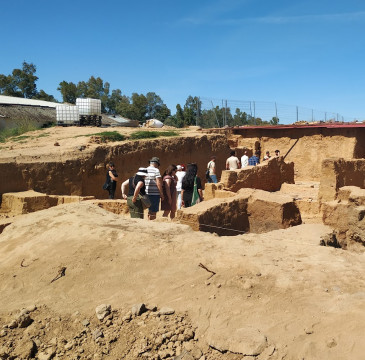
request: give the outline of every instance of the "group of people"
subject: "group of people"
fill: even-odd
[[[144,218],[144,200],[146,196],[149,202],[148,215],[148,219],[152,220],[156,219],[156,215],[160,208],[163,213],[163,217],[167,217],[174,218],[177,210],[183,207],[189,207],[203,200],[203,196],[201,180],[197,175],[198,169],[197,164],[193,163],[187,165],[186,168],[184,164],[178,165],[172,164],[168,166],[161,176],[160,169],[160,159],[157,157],[151,157],[148,168],[140,167],[135,175],[124,181],[121,186],[122,198],[127,200],[128,207],[132,218]],[[108,188],[110,200],[114,198],[118,176],[113,163],[109,163],[106,181],[112,185]]]
[[[152,220],[156,219],[156,215],[160,208],[163,212],[163,217],[167,217],[174,218],[177,210],[183,207],[190,207],[203,200],[203,196],[201,179],[197,175],[198,169],[197,164],[193,163],[188,164],[186,168],[184,164],[178,165],[170,164],[161,175],[159,168],[161,160],[157,157],[151,157],[148,168],[140,167],[135,175],[124,181],[121,186],[122,198],[127,200],[130,212],[131,218],[143,218],[144,214],[143,200],[147,197],[149,205],[148,214],[148,219]],[[254,155],[249,158],[246,150],[240,161],[236,155],[235,151],[231,150],[230,156],[226,161],[226,170],[236,170],[250,165],[254,166],[260,163],[260,154],[257,150]],[[114,163],[110,162],[108,166],[106,181],[108,185],[105,189],[109,191],[109,199],[114,199],[118,177]],[[206,176],[207,183],[217,183],[216,166],[216,157],[212,155],[207,165]],[[267,151],[263,159],[265,161],[271,158],[269,151]],[[275,149],[275,157],[280,156],[280,151]]]
[[[256,150],[255,154],[250,157],[248,157],[248,151],[244,150],[244,155],[241,157],[241,161],[236,155],[236,153],[233,149],[230,154],[230,156],[226,161],[226,170],[236,170],[241,168],[245,168],[247,166],[255,166],[259,164],[260,162],[260,152]],[[269,151],[266,151],[266,155],[264,156],[263,161],[267,161],[271,158],[270,153]],[[279,150],[275,150],[275,157],[279,157],[280,156],[280,152]]]

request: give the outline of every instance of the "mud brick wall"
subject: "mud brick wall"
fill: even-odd
[[[290,196],[251,189],[242,189],[233,197],[227,197],[226,199],[218,198],[203,202],[191,207],[177,211],[177,217],[180,222],[188,225],[197,231],[202,231],[216,233],[220,235],[238,235],[243,232],[248,232],[261,233],[284,228],[301,224],[301,217],[298,207]]]
[[[272,192],[280,190],[281,185],[284,183],[294,183],[294,163],[286,163],[281,156],[280,158],[274,158],[259,165],[255,166],[249,166],[243,169],[231,171],[229,169],[222,172],[221,182],[225,190],[236,192],[240,189],[247,188],[259,189]]]
[[[354,159],[348,160],[340,158],[341,159],[327,159],[322,162],[322,166],[319,193],[319,199],[320,203],[335,200],[337,196],[339,189],[344,186],[355,186],[364,189],[365,187],[365,159]]]
[[[227,129],[226,133],[230,138],[230,146],[237,150],[237,154],[242,155],[242,149],[247,148],[253,150],[261,149],[261,160],[267,150],[274,156],[274,152],[277,148],[281,151],[281,155],[284,156],[286,161],[295,163],[295,176],[296,180],[306,180],[319,181],[321,174],[321,164],[324,159],[334,157],[338,158],[342,157],[347,158],[365,158],[365,127],[332,127],[327,126],[319,127],[287,127],[277,128],[268,126],[260,128],[250,127],[244,127],[231,129]]]
[[[338,244],[341,248],[361,251],[365,251],[365,189],[353,186],[346,186],[339,189],[337,200],[326,202],[322,204],[322,219],[324,224],[331,226],[334,230]]]

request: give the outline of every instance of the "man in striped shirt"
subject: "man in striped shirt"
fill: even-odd
[[[158,168],[160,165],[160,161],[158,157],[152,157],[150,161],[150,165],[147,169],[148,175],[145,180],[146,192],[151,202],[151,207],[149,208],[148,217],[149,220],[153,220],[156,219],[156,214],[159,210],[160,197],[162,201],[164,198],[163,194],[162,181],[162,177]]]

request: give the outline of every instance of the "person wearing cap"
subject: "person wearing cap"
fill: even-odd
[[[114,199],[114,195],[115,195],[117,179],[118,175],[115,169],[115,165],[113,162],[109,162],[108,166],[108,170],[106,176],[106,183],[110,184],[107,190],[108,190],[109,194],[109,199]]]
[[[266,151],[266,154],[263,159],[265,161],[269,160],[271,158],[270,153],[269,151]]]
[[[181,165],[177,165],[177,170],[176,174],[177,180],[176,188],[177,198],[177,209],[181,209],[182,197],[181,198],[182,184],[182,180],[186,174],[185,167],[185,165],[183,164]]]
[[[160,172],[158,168],[160,165],[160,161],[158,157],[152,157],[149,162],[150,164],[147,168],[148,175],[145,181],[146,189],[146,193],[149,197],[151,204],[148,214],[148,220],[152,220],[156,219],[156,214],[159,210],[160,199],[163,200],[164,198],[162,183],[162,178]]]
[[[139,168],[137,173],[135,175],[123,182],[121,186],[122,196],[123,199],[127,199],[127,203],[129,208],[131,218],[139,218],[144,219],[144,214],[142,202],[138,197],[139,194],[144,195],[146,194],[145,189],[145,178],[147,177],[148,173],[146,168]],[[126,189],[128,185],[128,194],[127,196]]]

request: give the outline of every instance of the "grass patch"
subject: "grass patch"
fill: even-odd
[[[19,142],[23,140],[31,138],[31,136],[26,135],[23,135],[19,136],[11,138],[11,141],[14,141]]]
[[[89,136],[87,137],[94,136],[98,136],[100,137],[102,142],[108,142],[123,141],[127,138],[125,136],[116,131],[113,131],[109,132],[105,131],[105,132],[96,133],[87,135],[80,135],[75,137],[84,136]]]
[[[16,138],[15,142],[23,139],[19,139],[20,135],[21,135],[27,132],[34,131],[39,129],[40,128],[35,125],[31,123],[25,122],[13,128],[9,128],[1,130],[0,133],[0,143],[4,143],[5,142],[9,139],[15,137],[17,137]]]
[[[33,138],[38,138],[50,136],[50,134],[43,133],[43,134],[38,135]]]
[[[130,135],[130,139],[136,140],[137,139],[144,139],[162,137],[166,137],[179,136],[179,133],[175,131],[136,131]]]

